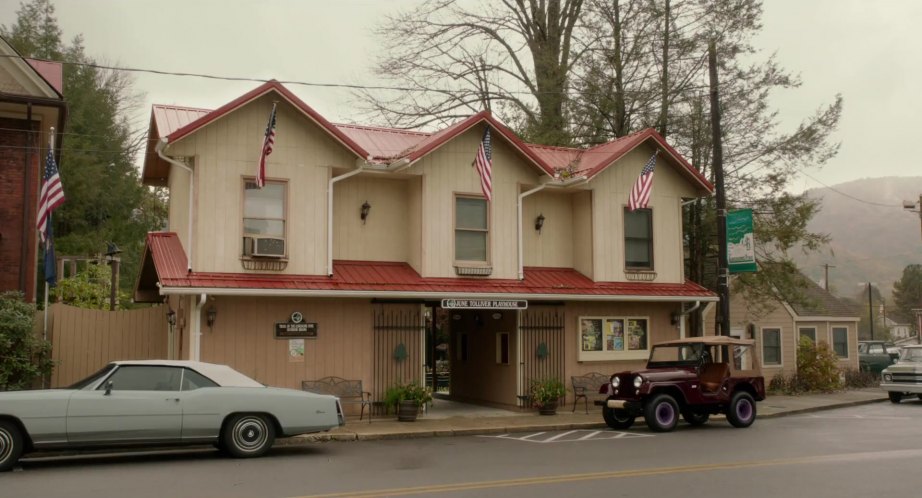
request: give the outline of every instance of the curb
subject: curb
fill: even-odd
[[[776,413],[761,415],[757,415],[757,418],[766,418],[764,419],[779,418],[794,415],[809,413],[847,407],[864,405],[882,402],[889,400],[886,398],[880,398],[878,399],[872,399],[851,401],[838,403],[831,405],[817,406],[799,409],[794,409],[782,411]]]

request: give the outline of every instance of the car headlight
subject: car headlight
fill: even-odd
[[[883,375],[883,378],[885,382],[891,382],[892,380],[892,375],[888,373]]]
[[[643,377],[639,375],[634,378],[634,379],[633,383],[634,387],[639,389],[641,386],[643,382]]]
[[[620,378],[616,376],[611,380],[611,384],[613,388],[618,388],[620,385]]]

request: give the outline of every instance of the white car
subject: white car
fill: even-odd
[[[344,417],[338,397],[290,389],[267,387],[227,366],[191,361],[146,360],[113,362],[89,377],[65,389],[0,392],[0,472],[12,468],[24,452],[55,448],[73,448],[136,445],[213,444],[232,456],[240,458],[261,456],[267,452],[276,438],[326,431],[344,424]]]

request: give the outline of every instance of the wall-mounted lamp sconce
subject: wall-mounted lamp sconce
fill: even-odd
[[[171,327],[175,326],[176,322],[176,313],[174,310],[170,309],[166,314],[167,321],[169,326]]]
[[[677,325],[679,322],[680,317],[682,316],[681,314],[676,312],[672,312],[670,315],[670,321],[671,325]]]
[[[367,218],[371,207],[367,200],[362,204],[361,208],[360,217],[363,224],[365,224]]]
[[[539,214],[535,221],[535,230],[539,232],[539,235],[542,229],[544,224],[545,218],[543,214]]]
[[[216,319],[217,311],[214,307],[210,307],[206,312],[206,321],[208,328],[212,328],[214,324]]]

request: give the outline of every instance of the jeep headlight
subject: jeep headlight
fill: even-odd
[[[643,383],[643,377],[639,375],[634,378],[633,384],[636,389],[639,389]]]
[[[611,383],[612,387],[617,389],[620,385],[620,378],[616,376],[611,381]]]
[[[883,376],[884,381],[887,382],[891,382],[892,380],[892,375],[888,373],[885,373]]]

